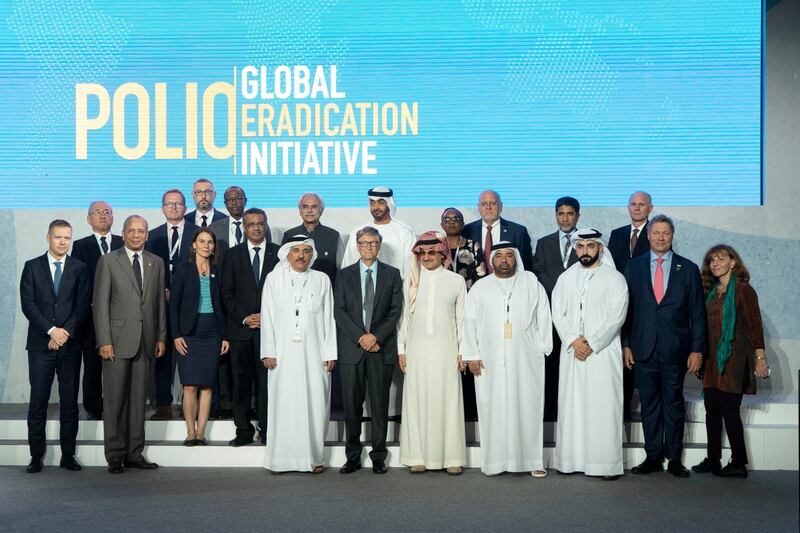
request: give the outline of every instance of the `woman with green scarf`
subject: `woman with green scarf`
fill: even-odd
[[[727,245],[715,245],[705,255],[701,272],[706,298],[709,355],[704,361],[702,374],[707,433],[707,458],[691,469],[699,474],[711,472],[716,476],[747,478],[747,455],[740,409],[743,394],[756,394],[756,378],[767,378],[769,373],[764,347],[763,328],[757,294],[749,284],[749,272],[736,250]],[[721,462],[722,423],[723,419],[731,448],[732,455],[730,463],[723,468]]]

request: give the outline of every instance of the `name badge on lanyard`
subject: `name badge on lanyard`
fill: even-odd
[[[504,324],[504,339],[509,340],[513,339],[512,338],[512,325],[510,322],[506,321]]]
[[[300,317],[301,303],[303,299],[307,282],[307,277],[303,282],[299,296],[294,292],[294,304],[295,308],[294,313],[294,325],[292,329],[292,343],[298,343],[302,342],[302,339],[300,323]],[[291,280],[291,284],[294,291],[294,280]]]

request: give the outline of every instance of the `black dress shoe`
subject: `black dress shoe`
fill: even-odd
[[[29,463],[26,468],[26,473],[38,473],[42,470],[43,466],[42,457],[32,457]]]
[[[154,421],[164,421],[173,419],[172,405],[167,405],[165,406],[157,406],[155,412],[150,416],[149,420]]]
[[[201,438],[199,439],[195,439],[195,445],[201,446],[205,446],[209,443],[203,438]]]
[[[237,436],[237,437],[229,441],[229,445],[234,447],[238,447],[248,445],[253,443],[253,438],[251,437]]]
[[[667,470],[676,477],[683,478],[689,478],[690,474],[689,470],[685,468],[683,464],[678,460],[669,461]]]
[[[108,472],[114,474],[121,474],[124,470],[122,461],[112,461],[108,463]]]
[[[186,438],[183,442],[183,446],[190,447],[192,447],[197,445],[197,441],[196,439]]]
[[[231,409],[218,409],[217,413],[216,414],[216,419],[223,420],[228,420],[233,418],[233,414]]]
[[[632,474],[642,475],[649,474],[655,472],[659,472],[663,471],[663,466],[661,461],[646,459],[640,464],[632,468]]]
[[[361,469],[362,467],[360,463],[352,462],[347,461],[339,471],[340,474],[349,474]]]
[[[136,460],[127,460],[123,462],[124,467],[129,468],[134,468],[138,469],[149,470],[158,468],[157,464],[153,462],[149,462],[143,458]]]
[[[712,460],[706,457],[702,462],[698,464],[691,467],[691,471],[698,473],[710,473],[721,469],[721,464],[719,460]]]
[[[88,412],[87,410],[87,420],[94,421],[98,421],[102,420],[102,413],[92,412]]]
[[[381,461],[379,462],[375,461],[377,462],[373,462],[372,469],[373,473],[378,474],[386,474],[388,471],[387,466],[386,468],[385,462]]]
[[[60,467],[72,471],[79,471],[83,468],[81,466],[73,456],[62,456],[60,463]]]
[[[605,475],[601,478],[605,481],[615,481],[619,479],[620,477],[620,475]]]
[[[743,465],[736,465],[729,463],[723,468],[713,471],[713,475],[721,477],[731,477],[744,479],[748,477],[748,472],[747,468]]]

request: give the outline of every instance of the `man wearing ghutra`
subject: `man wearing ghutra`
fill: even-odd
[[[475,378],[481,446],[481,471],[488,476],[506,472],[530,472],[535,478],[548,475],[543,463],[543,419],[545,358],[552,350],[552,326],[550,310],[546,292],[533,273],[525,271],[519,250],[510,242],[502,241],[493,245],[490,259],[494,273],[476,282],[468,295],[465,316],[465,348],[463,356]]]
[[[614,480],[623,474],[623,363],[620,333],[628,309],[628,291],[625,279],[615,268],[610,254],[606,252],[601,233],[593,228],[573,232],[571,241],[579,261],[559,277],[552,294],[552,309],[553,321],[563,342],[560,355],[559,396],[559,410],[554,467],[562,473],[582,472],[590,476],[602,476],[607,480]]]
[[[399,367],[405,373],[400,438],[400,462],[410,467],[411,473],[421,473],[429,469],[446,469],[448,474],[459,475],[465,462],[465,432],[460,373],[464,366],[460,358],[463,334],[463,311],[466,294],[466,287],[463,277],[449,270],[450,255],[446,237],[436,232],[425,232],[411,250],[417,258],[411,263],[411,271],[404,287],[404,307],[398,335]]]
[[[321,474],[324,464],[324,442],[330,414],[330,373],[335,365],[337,357],[336,330],[333,313],[333,299],[330,281],[325,274],[309,269],[316,258],[315,242],[306,235],[296,235],[289,239],[278,251],[279,263],[267,277],[262,297],[261,316],[261,359],[268,372],[268,421],[264,468],[274,472],[293,471],[307,471]]]
[[[377,259],[400,270],[401,276],[405,281],[408,274],[411,257],[410,251],[415,242],[415,234],[409,225],[395,218],[396,208],[393,191],[386,187],[381,186],[368,190],[369,206],[373,220],[355,227],[350,233],[342,260],[341,265],[352,265],[361,258],[357,246],[356,233],[365,226],[369,225],[375,227],[380,233],[382,237],[381,249]]]

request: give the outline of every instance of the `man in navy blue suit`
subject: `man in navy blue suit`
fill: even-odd
[[[163,260],[167,303],[173,271],[181,264],[188,261],[192,240],[199,227],[185,220],[186,206],[185,196],[179,189],[171,189],[162,194],[162,209],[166,222],[149,232],[145,250],[159,256]],[[171,334],[168,333],[167,354],[163,357],[157,358],[155,362],[156,410],[150,420],[168,420],[172,418],[172,403],[173,399],[172,388],[174,377],[174,355]]]
[[[627,319],[623,331],[623,348],[626,368],[634,369],[642,406],[642,423],[645,440],[646,459],[631,470],[635,474],[647,474],[661,471],[664,458],[668,459],[668,471],[677,477],[689,477],[689,472],[681,462],[685,412],[683,392],[683,383],[686,372],[696,373],[700,370],[706,345],[706,315],[700,273],[696,264],[672,251],[674,228],[673,220],[664,215],[656,215],[648,224],[650,252],[630,260],[625,271],[630,300]]]
[[[78,395],[82,345],[80,334],[90,309],[89,273],[86,264],[67,255],[72,239],[72,227],[67,221],[57,219],[50,223],[47,236],[48,252],[25,263],[20,282],[20,300],[23,313],[29,321],[26,348],[28,352],[29,376],[31,388],[28,416],[28,436],[31,460],[26,470],[29,474],[41,472],[46,446],[46,424],[48,403],[53,379],[57,374],[60,400],[60,441],[62,453],[60,467],[72,470],[80,470],[81,466],[74,457],[78,427]]]
[[[533,255],[531,239],[526,227],[520,224],[504,219],[500,217],[503,205],[499,193],[492,190],[486,190],[479,195],[478,207],[481,218],[464,226],[462,233],[464,237],[480,243],[485,257],[485,262],[488,270],[487,274],[491,273],[491,262],[489,258],[492,245],[501,241],[511,242],[520,252],[525,270],[533,272]]]

